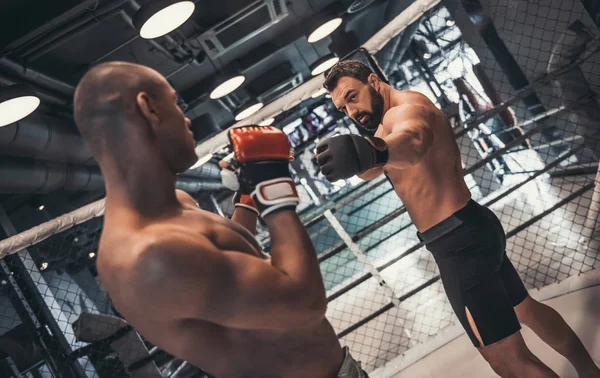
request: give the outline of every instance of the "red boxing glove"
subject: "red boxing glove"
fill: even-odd
[[[293,159],[291,148],[287,135],[280,130],[272,126],[245,126],[231,129],[229,130],[229,138],[233,149],[235,160],[241,165],[251,162],[280,160],[288,162]]]
[[[290,144],[286,134],[273,126],[245,126],[229,130],[229,137],[233,150],[235,159],[239,167],[238,179],[240,184],[240,194],[251,194],[251,195],[262,217],[279,210],[288,209],[295,209],[300,200],[288,166],[290,161],[293,157]]]
[[[259,215],[259,212],[255,203],[251,196],[251,195],[246,194],[242,194],[238,192],[234,195],[233,199],[234,207],[236,208],[241,207],[253,212],[257,215]]]

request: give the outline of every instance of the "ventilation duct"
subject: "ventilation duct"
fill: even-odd
[[[207,181],[184,177],[179,176],[176,182],[176,188],[184,191],[190,194],[193,194],[204,191],[215,191],[225,189],[221,181]]]
[[[104,189],[104,182],[99,169],[94,167],[37,161],[15,158],[3,157],[0,161],[0,193],[46,193],[62,189],[77,191],[99,191]]]
[[[221,180],[221,170],[217,164],[211,163],[207,163],[197,168],[186,171],[179,175],[178,177],[185,177],[217,181]]]
[[[104,191],[104,182],[101,172],[97,167],[37,161],[24,159],[3,157],[0,161],[0,193],[47,193],[62,189],[70,191]],[[176,182],[176,187],[189,193],[196,193],[202,191],[212,191],[224,189],[219,176],[215,181],[202,178],[179,176]],[[208,165],[209,169],[216,170]]]
[[[287,6],[285,0],[260,0],[254,2],[234,15],[197,37],[208,56],[213,60],[232,50],[285,18],[288,14]]]
[[[27,157],[50,161],[93,165],[95,161],[81,136],[75,131],[75,127],[72,123],[70,126],[63,123],[68,121],[49,117],[38,113],[12,125],[0,128],[0,150],[4,155]]]

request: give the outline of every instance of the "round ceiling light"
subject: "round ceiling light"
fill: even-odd
[[[262,121],[257,125],[262,126],[271,126],[273,123],[275,119],[273,116]]]
[[[314,76],[318,75],[326,71],[335,65],[340,59],[333,54],[329,54],[324,57],[318,60],[310,66],[311,71],[311,75]]]
[[[245,80],[245,76],[239,75],[231,78],[218,85],[210,94],[210,99],[217,99],[225,96],[233,92],[243,84]]]
[[[327,93],[327,90],[324,88],[322,88],[320,89],[312,95],[310,96],[314,99],[317,98]]]
[[[0,88],[0,127],[12,124],[24,118],[37,109],[40,104],[40,100],[34,90],[28,86],[20,84]]]
[[[261,102],[259,102],[245,108],[239,113],[235,116],[235,121],[239,121],[248,117],[252,115],[262,108],[265,105]]]
[[[328,21],[321,25],[312,32],[308,37],[308,43],[314,43],[326,37],[335,31],[342,23],[342,18],[338,17]]]
[[[187,0],[154,0],[143,5],[136,13],[133,18],[134,25],[139,32],[141,37],[145,39],[153,39],[167,34],[179,27],[190,18],[195,8],[194,2]]]

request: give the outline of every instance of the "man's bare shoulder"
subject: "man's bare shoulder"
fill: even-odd
[[[194,207],[199,207],[199,206],[195,199],[190,195],[184,191],[179,189],[176,189],[176,196],[180,203]]]

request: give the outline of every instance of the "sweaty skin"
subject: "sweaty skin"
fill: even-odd
[[[97,267],[100,278],[120,314],[148,340],[162,349],[195,365],[218,378],[276,378],[335,377],[342,363],[343,352],[333,329],[324,316],[326,308],[325,292],[314,248],[296,213],[291,210],[282,210],[264,218],[271,236],[271,259],[265,259],[250,229],[255,229],[256,216],[236,212],[234,219],[245,219],[240,224],[200,209],[192,198],[184,192],[175,190],[176,175],[189,167],[197,160],[189,121],[178,106],[176,93],[161,75],[149,68],[127,63],[109,63],[94,67],[77,86],[74,104],[76,124],[92,151],[104,175],[107,193],[103,232],[100,240]]]
[[[411,91],[399,91],[380,81],[373,73],[366,84],[352,77],[342,77],[331,93],[334,104],[351,118],[360,123],[368,122],[377,115],[371,116],[373,92],[379,93],[383,102],[383,117],[374,135],[387,141],[389,153],[389,161],[384,167],[372,169],[360,175],[363,180],[371,180],[383,173],[387,175],[417,228],[421,232],[425,231],[448,217],[466,205],[472,196],[464,180],[460,152],[448,120],[442,112],[423,94]]]

